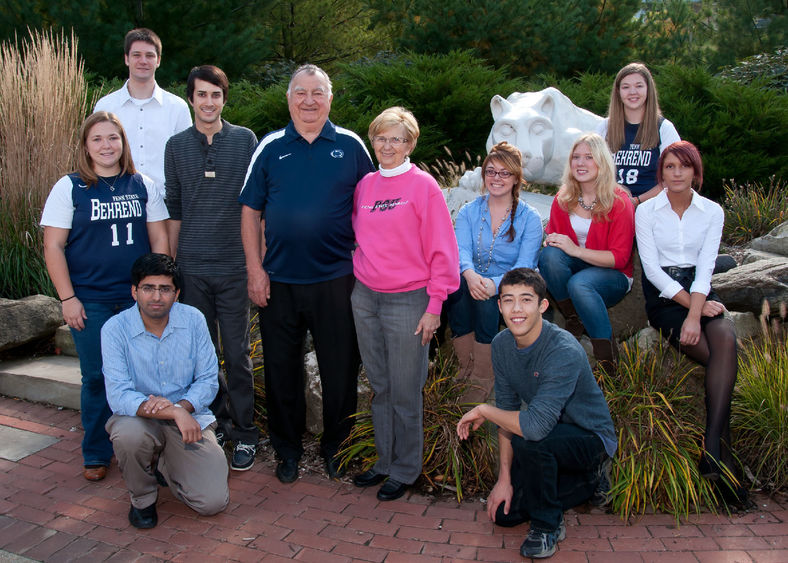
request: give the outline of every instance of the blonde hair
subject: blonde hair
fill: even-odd
[[[96,124],[104,122],[112,123],[117,129],[122,141],[122,150],[119,162],[121,174],[128,174],[132,175],[136,173],[131,154],[126,134],[119,119],[115,114],[104,111],[98,111],[89,116],[83,123],[80,129],[76,171],[89,188],[98,183],[98,176],[94,170],[92,160],[87,150],[87,139],[91,130]]]
[[[381,132],[401,124],[405,130],[411,144],[410,151],[412,153],[416,146],[420,132],[418,124],[416,119],[412,112],[400,106],[395,106],[383,110],[371,123],[368,130],[368,136],[371,143],[373,138]]]
[[[607,144],[612,152],[620,150],[625,138],[625,119],[624,106],[620,94],[620,85],[624,78],[636,73],[642,76],[646,83],[647,89],[647,95],[643,118],[638,127],[634,142],[640,144],[643,150],[649,150],[660,145],[659,129],[661,114],[656,87],[651,73],[643,63],[633,62],[622,68],[617,75],[611,92],[608,113],[608,125],[606,137]]]
[[[486,178],[485,171],[489,163],[494,160],[498,162],[508,171],[514,175],[514,181],[511,196],[510,226],[507,232],[508,240],[513,242],[515,234],[514,220],[519,200],[519,193],[523,185],[522,162],[522,155],[520,150],[516,147],[504,141],[502,141],[493,146],[483,162],[482,167],[482,174],[485,179],[483,183],[482,191],[486,191]]]
[[[584,144],[588,145],[593,159],[598,168],[598,173],[594,185],[596,193],[596,204],[592,211],[592,219],[596,221],[608,220],[607,214],[611,211],[616,200],[616,185],[615,167],[611,153],[602,137],[595,133],[586,133],[578,137],[569,153],[569,158],[563,176],[563,183],[556,197],[562,208],[568,212],[575,208],[582,193],[580,183],[573,177],[571,169],[572,156],[579,145]]]

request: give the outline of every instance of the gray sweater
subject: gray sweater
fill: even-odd
[[[525,349],[518,349],[513,336],[508,329],[498,334],[492,342],[492,359],[495,375],[495,389],[496,403],[499,408],[510,411],[520,410],[519,421],[522,434],[527,441],[539,441],[546,437],[558,422],[574,424],[599,436],[609,456],[613,457],[617,446],[615,431],[606,401],[594,378],[584,350],[571,334],[543,319],[542,331],[535,343]]]
[[[240,232],[241,206],[238,199],[257,140],[253,132],[246,128],[233,125],[222,119],[223,128],[213,136],[212,144],[207,144],[207,138],[193,126],[169,138],[165,150],[166,203],[171,219],[182,221],[177,252],[177,260],[185,274],[214,276],[245,275],[245,259]]]

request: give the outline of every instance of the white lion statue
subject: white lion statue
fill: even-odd
[[[523,155],[523,174],[527,181],[544,184],[559,184],[574,141],[582,132],[595,131],[603,118],[573,104],[571,100],[554,87],[549,87],[537,92],[513,93],[505,99],[498,94],[493,97],[490,104],[494,123],[487,140],[487,151],[497,142],[506,141],[518,147]],[[453,188],[446,197],[453,216],[462,204],[476,196],[482,184],[481,169],[477,168],[462,177],[457,188]],[[535,205],[541,214],[544,203],[540,201],[541,205]],[[546,211],[549,215],[549,204]],[[528,199],[527,194],[522,195]]]

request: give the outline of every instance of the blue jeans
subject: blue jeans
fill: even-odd
[[[628,278],[619,271],[612,268],[595,267],[580,259],[571,257],[558,248],[548,246],[542,249],[539,259],[539,270],[547,285],[548,291],[557,302],[570,298],[590,338],[612,339],[612,329],[606,309],[622,300],[629,288]]]
[[[461,276],[459,289],[447,297],[447,316],[454,337],[459,337],[474,332],[476,341],[488,345],[499,331],[500,314],[497,301],[497,295],[482,301],[476,300],[471,296],[465,278]]]
[[[80,331],[71,328],[72,335],[79,358],[82,378],[81,393],[81,420],[84,431],[82,444],[83,464],[109,466],[113,453],[113,449],[105,425],[111,414],[107,401],[102,366],[101,343],[100,339],[101,329],[109,318],[134,304],[131,298],[125,303],[82,303],[87,317],[84,321],[85,327]]]

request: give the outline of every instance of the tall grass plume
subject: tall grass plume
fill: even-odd
[[[4,259],[0,271],[0,296],[18,298],[34,293],[53,293],[44,267],[42,252],[42,233],[37,224],[48,192],[59,177],[75,168],[75,153],[79,128],[88,108],[87,87],[83,72],[83,64],[77,54],[77,40],[73,33],[69,36],[51,31],[30,31],[30,38],[0,44],[0,202],[0,239]]]

